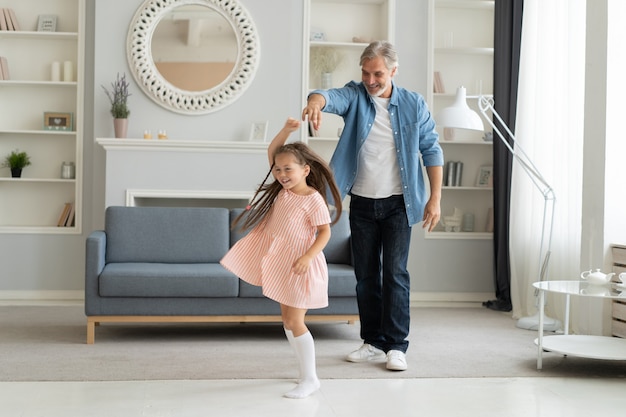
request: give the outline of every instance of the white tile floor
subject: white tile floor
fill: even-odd
[[[290,389],[294,382],[282,380],[147,381],[129,382],[0,382],[0,416],[15,417],[123,417],[208,416],[231,417],[336,417],[386,417],[421,416],[444,417],[529,417],[536,416],[555,417],[624,416],[626,405],[626,385],[622,379],[574,378],[540,378],[411,379],[323,380],[321,390],[309,398],[302,400],[290,400],[282,397],[282,393]]]

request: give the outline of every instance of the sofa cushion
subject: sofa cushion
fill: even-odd
[[[330,264],[341,264],[352,265],[351,256],[351,233],[349,223],[349,215],[347,212],[343,212],[338,222],[331,226],[331,238],[323,251],[327,261]]]
[[[106,265],[99,277],[99,295],[105,297],[237,297],[239,292],[239,279],[217,263],[203,264],[125,263],[111,263]]]
[[[106,209],[105,224],[107,239],[106,263],[117,262],[197,263],[217,263],[225,254],[229,247],[229,213],[227,208],[140,207],[123,207],[111,206]]]

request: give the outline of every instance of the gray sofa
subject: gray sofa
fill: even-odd
[[[86,240],[85,306],[87,320],[87,344],[95,342],[95,326],[107,322],[223,322],[280,321],[279,304],[263,296],[260,287],[253,286],[241,280],[220,265],[219,261],[227,251],[243,234],[230,228],[231,222],[242,209],[165,207],[112,207],[105,209],[105,229],[92,232]],[[356,281],[352,264],[348,216],[345,212],[338,223],[332,226],[331,240],[324,251],[329,268],[329,306],[323,309],[309,310],[306,320],[322,320],[355,322],[358,318],[355,288]]]

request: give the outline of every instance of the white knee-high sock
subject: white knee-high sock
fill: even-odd
[[[293,339],[293,344],[297,353],[300,365],[301,381],[294,389],[286,393],[284,397],[300,399],[307,397],[319,389],[320,383],[316,371],[315,348],[311,332],[307,332]]]
[[[284,331],[288,340],[290,345],[294,351],[298,360],[299,361],[300,361],[299,354],[295,344],[293,332],[292,331],[287,329],[288,328],[284,328]],[[299,383],[302,378],[302,373],[301,370],[298,379]]]

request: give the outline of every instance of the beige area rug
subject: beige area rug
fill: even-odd
[[[122,380],[244,379],[273,379],[294,378],[298,375],[296,359],[279,324],[105,324],[97,328],[95,345],[86,345],[85,317],[81,307],[56,307],[0,306],[0,381],[97,381]],[[552,353],[544,353],[544,370],[536,371],[536,332],[517,329],[511,315],[482,308],[413,308],[409,352],[407,353],[409,368],[406,372],[388,372],[382,363],[353,364],[345,361],[345,355],[360,345],[359,326],[342,323],[314,323],[309,326],[316,342],[318,375],[323,379],[380,378],[428,378],[575,376],[626,378],[626,361],[605,361],[562,356]]]

